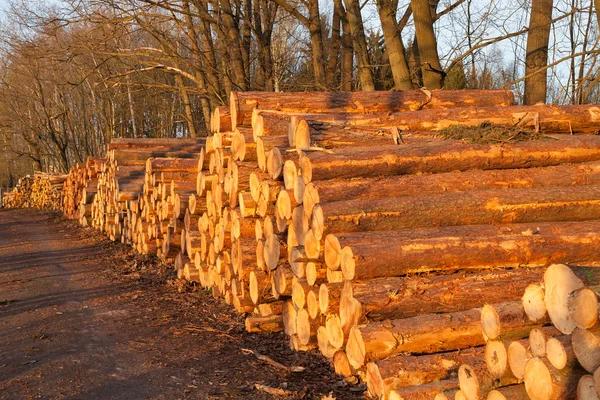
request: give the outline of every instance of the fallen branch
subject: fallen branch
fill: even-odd
[[[252,354],[256,356],[260,360],[274,367],[285,370],[289,372],[303,372],[306,368],[299,366],[295,366],[289,367],[277,362],[269,357],[252,350],[242,348],[241,351],[246,354]]]

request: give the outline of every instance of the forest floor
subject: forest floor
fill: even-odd
[[[110,242],[92,228],[82,228],[72,221],[66,221],[56,214],[27,210],[0,210],[0,399],[270,399],[274,398],[311,399],[331,398],[344,399],[362,398],[364,388],[347,382],[334,374],[328,363],[317,352],[297,353],[290,351],[285,334],[249,334],[244,331],[244,319],[227,305],[212,298],[210,293],[177,280],[173,270],[152,258],[135,255],[127,246]],[[265,363],[242,349],[257,351],[287,366],[305,366],[305,372],[288,372]],[[288,395],[279,397],[257,389],[256,384],[285,390]]]

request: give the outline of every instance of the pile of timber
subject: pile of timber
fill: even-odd
[[[554,264],[543,270],[539,280],[526,287],[521,300],[494,304],[467,311],[463,314],[470,322],[470,327],[449,335],[462,335],[462,340],[479,340],[481,345],[468,350],[416,356],[396,355],[387,359],[369,363],[366,368],[366,380],[371,394],[392,399],[412,398],[459,399],[475,400],[482,399],[497,400],[518,399],[599,399],[600,390],[600,329],[598,325],[599,303],[596,283],[600,277],[598,268],[575,267],[562,264]],[[406,382],[408,377],[417,380],[426,375],[441,379],[435,384],[400,387],[399,382]],[[449,374],[449,370],[458,368],[455,375]]]
[[[91,215],[91,205],[97,190],[98,175],[102,166],[106,161],[106,159],[97,157],[88,157],[85,163],[78,164],[70,170],[67,179],[64,183],[62,205],[62,211],[65,217],[72,219],[78,219],[81,225],[86,226],[91,223],[90,219]]]
[[[63,175],[35,172],[33,177],[27,176],[19,179],[17,183],[11,192],[3,193],[2,206],[6,208],[34,208],[59,211],[61,207],[63,184],[68,177]]]
[[[211,122],[212,136],[202,139],[114,139],[106,158],[94,160],[71,171],[63,200],[63,212],[146,254],[154,254],[173,265],[180,277],[199,284],[247,316],[247,331],[285,331],[294,350],[317,349],[332,362],[339,374],[361,376],[373,397],[413,399],[443,398],[453,391],[460,398],[474,398],[459,377],[486,374],[486,344],[497,339],[522,341],[534,327],[547,331],[551,320],[543,316],[533,322],[517,316],[522,297],[540,296],[529,285],[542,283],[551,263],[574,263],[588,267],[571,269],[586,284],[593,284],[600,253],[600,138],[598,134],[599,106],[515,106],[512,94],[506,91],[419,91],[355,93],[232,93],[229,108],[216,108]],[[534,130],[546,136],[542,140],[510,143],[472,144],[439,138],[438,131],[451,125],[478,126],[483,122]],[[524,380],[502,376],[482,382],[476,398],[511,390],[518,394],[524,387],[503,388]],[[495,311],[503,326],[497,336],[484,330],[488,308]],[[569,379],[579,379],[579,375],[569,372]]]
[[[240,216],[255,220],[256,258],[250,274],[250,294],[257,315],[247,318],[248,331],[284,329],[297,351],[317,347],[343,375],[360,375],[375,398],[431,399],[445,390],[459,390],[459,366],[482,357],[485,342],[480,325],[480,310],[486,303],[500,304],[518,301],[526,287],[541,280],[546,266],[554,262],[569,262],[592,266],[600,262],[599,203],[600,141],[598,137],[600,110],[597,106],[560,107],[554,106],[517,107],[500,95],[464,93],[470,104],[434,100],[442,96],[457,96],[450,92],[402,93],[394,96],[429,95],[412,108],[379,110],[355,93],[338,102],[323,100],[332,94],[311,95],[299,98],[251,93],[239,93],[232,95],[230,113],[235,131],[231,136],[231,158],[256,162],[258,169],[250,176],[250,193],[242,193],[239,198]],[[545,134],[544,140],[506,144],[468,144],[440,139],[435,132],[453,125],[475,127],[485,122],[508,127],[518,125]],[[439,108],[427,109],[427,104],[444,104]],[[392,104],[383,96],[377,104]],[[522,329],[532,329],[522,320]],[[431,372],[438,365],[444,371]],[[494,386],[509,384],[495,381]]]

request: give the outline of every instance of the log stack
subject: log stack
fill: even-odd
[[[48,174],[39,172],[35,172],[33,177],[27,176],[19,179],[17,183],[11,192],[3,193],[2,206],[6,208],[32,208],[52,210],[60,210],[62,199],[63,184],[68,177],[64,175],[54,174]]]
[[[556,354],[566,354],[565,373],[552,370],[542,355],[528,369],[549,377],[547,387],[557,387],[549,399],[581,377],[559,322],[546,311],[545,298],[553,263],[571,263],[588,267],[567,267],[585,285],[593,285],[600,256],[600,139],[596,134],[599,111],[596,106],[515,106],[511,92],[504,91],[419,91],[354,93],[232,93],[229,108],[216,108],[211,123],[212,136],[202,139],[114,139],[106,159],[91,160],[71,170],[62,203],[65,215],[104,231],[110,238],[131,245],[140,253],[155,254],[175,266],[179,277],[200,284],[247,316],[246,327],[250,332],[285,331],[294,350],[320,349],[340,374],[361,376],[373,397],[405,399],[446,398],[524,398],[538,392],[526,378],[509,372],[502,360],[504,347],[510,364],[510,346],[530,361],[531,342],[550,342]],[[485,121],[535,131],[537,140],[478,143],[443,139],[437,131],[449,126],[477,126]],[[572,283],[563,292],[581,291],[570,304],[586,303],[593,294]],[[596,334],[591,316],[581,314],[588,333]],[[590,335],[578,332],[588,349],[595,343]],[[590,393],[590,376],[579,385]]]

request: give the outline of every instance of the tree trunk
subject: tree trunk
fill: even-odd
[[[236,86],[236,90],[240,90],[244,91],[248,89],[242,52],[241,34],[234,19],[233,12],[231,7],[230,0],[220,0],[219,3],[221,7],[221,13],[223,24],[223,28],[225,31],[226,42],[230,58],[233,75],[235,79],[233,82]]]
[[[342,35],[341,31],[342,27],[342,17],[343,9],[340,10],[341,3],[339,0],[334,2],[334,8],[332,17],[331,32],[331,36],[329,46],[329,55],[326,74],[329,85],[335,88],[340,86],[337,84],[339,77],[337,72],[340,64],[340,50],[342,46]]]
[[[342,0],[334,0],[334,7],[340,14],[342,29],[342,45],[340,65],[340,90],[347,92],[351,92],[353,87],[353,64],[354,52],[351,33],[349,25],[346,11],[342,3]]]
[[[394,86],[396,90],[409,90],[413,88],[407,61],[404,45],[396,23],[396,10],[392,7],[397,3],[390,0],[378,0],[377,3],[381,23],[386,44],[386,50],[389,56],[390,66],[394,81]]]
[[[528,105],[539,103],[545,103],[547,94],[547,63],[549,38],[552,21],[553,0],[532,0],[530,21],[529,26],[529,31],[527,40],[525,66],[525,80],[524,103]]]
[[[443,81],[445,74],[440,64],[437,46],[437,41],[433,27],[433,21],[431,8],[428,0],[411,0],[411,5],[415,26],[415,32],[418,45],[420,62],[424,85],[428,89],[440,89],[443,85]]]
[[[373,74],[371,68],[371,64],[365,35],[359,0],[343,0],[346,6],[349,29],[352,36],[354,51],[356,55],[360,85],[362,91],[374,91],[375,87],[373,79]]]
[[[318,0],[308,0],[309,20],[309,24],[308,28],[310,33],[311,41],[313,70],[315,77],[315,83],[320,88],[325,88],[329,85],[325,80],[326,75],[325,68],[325,51],[323,41],[321,25],[321,19]]]

